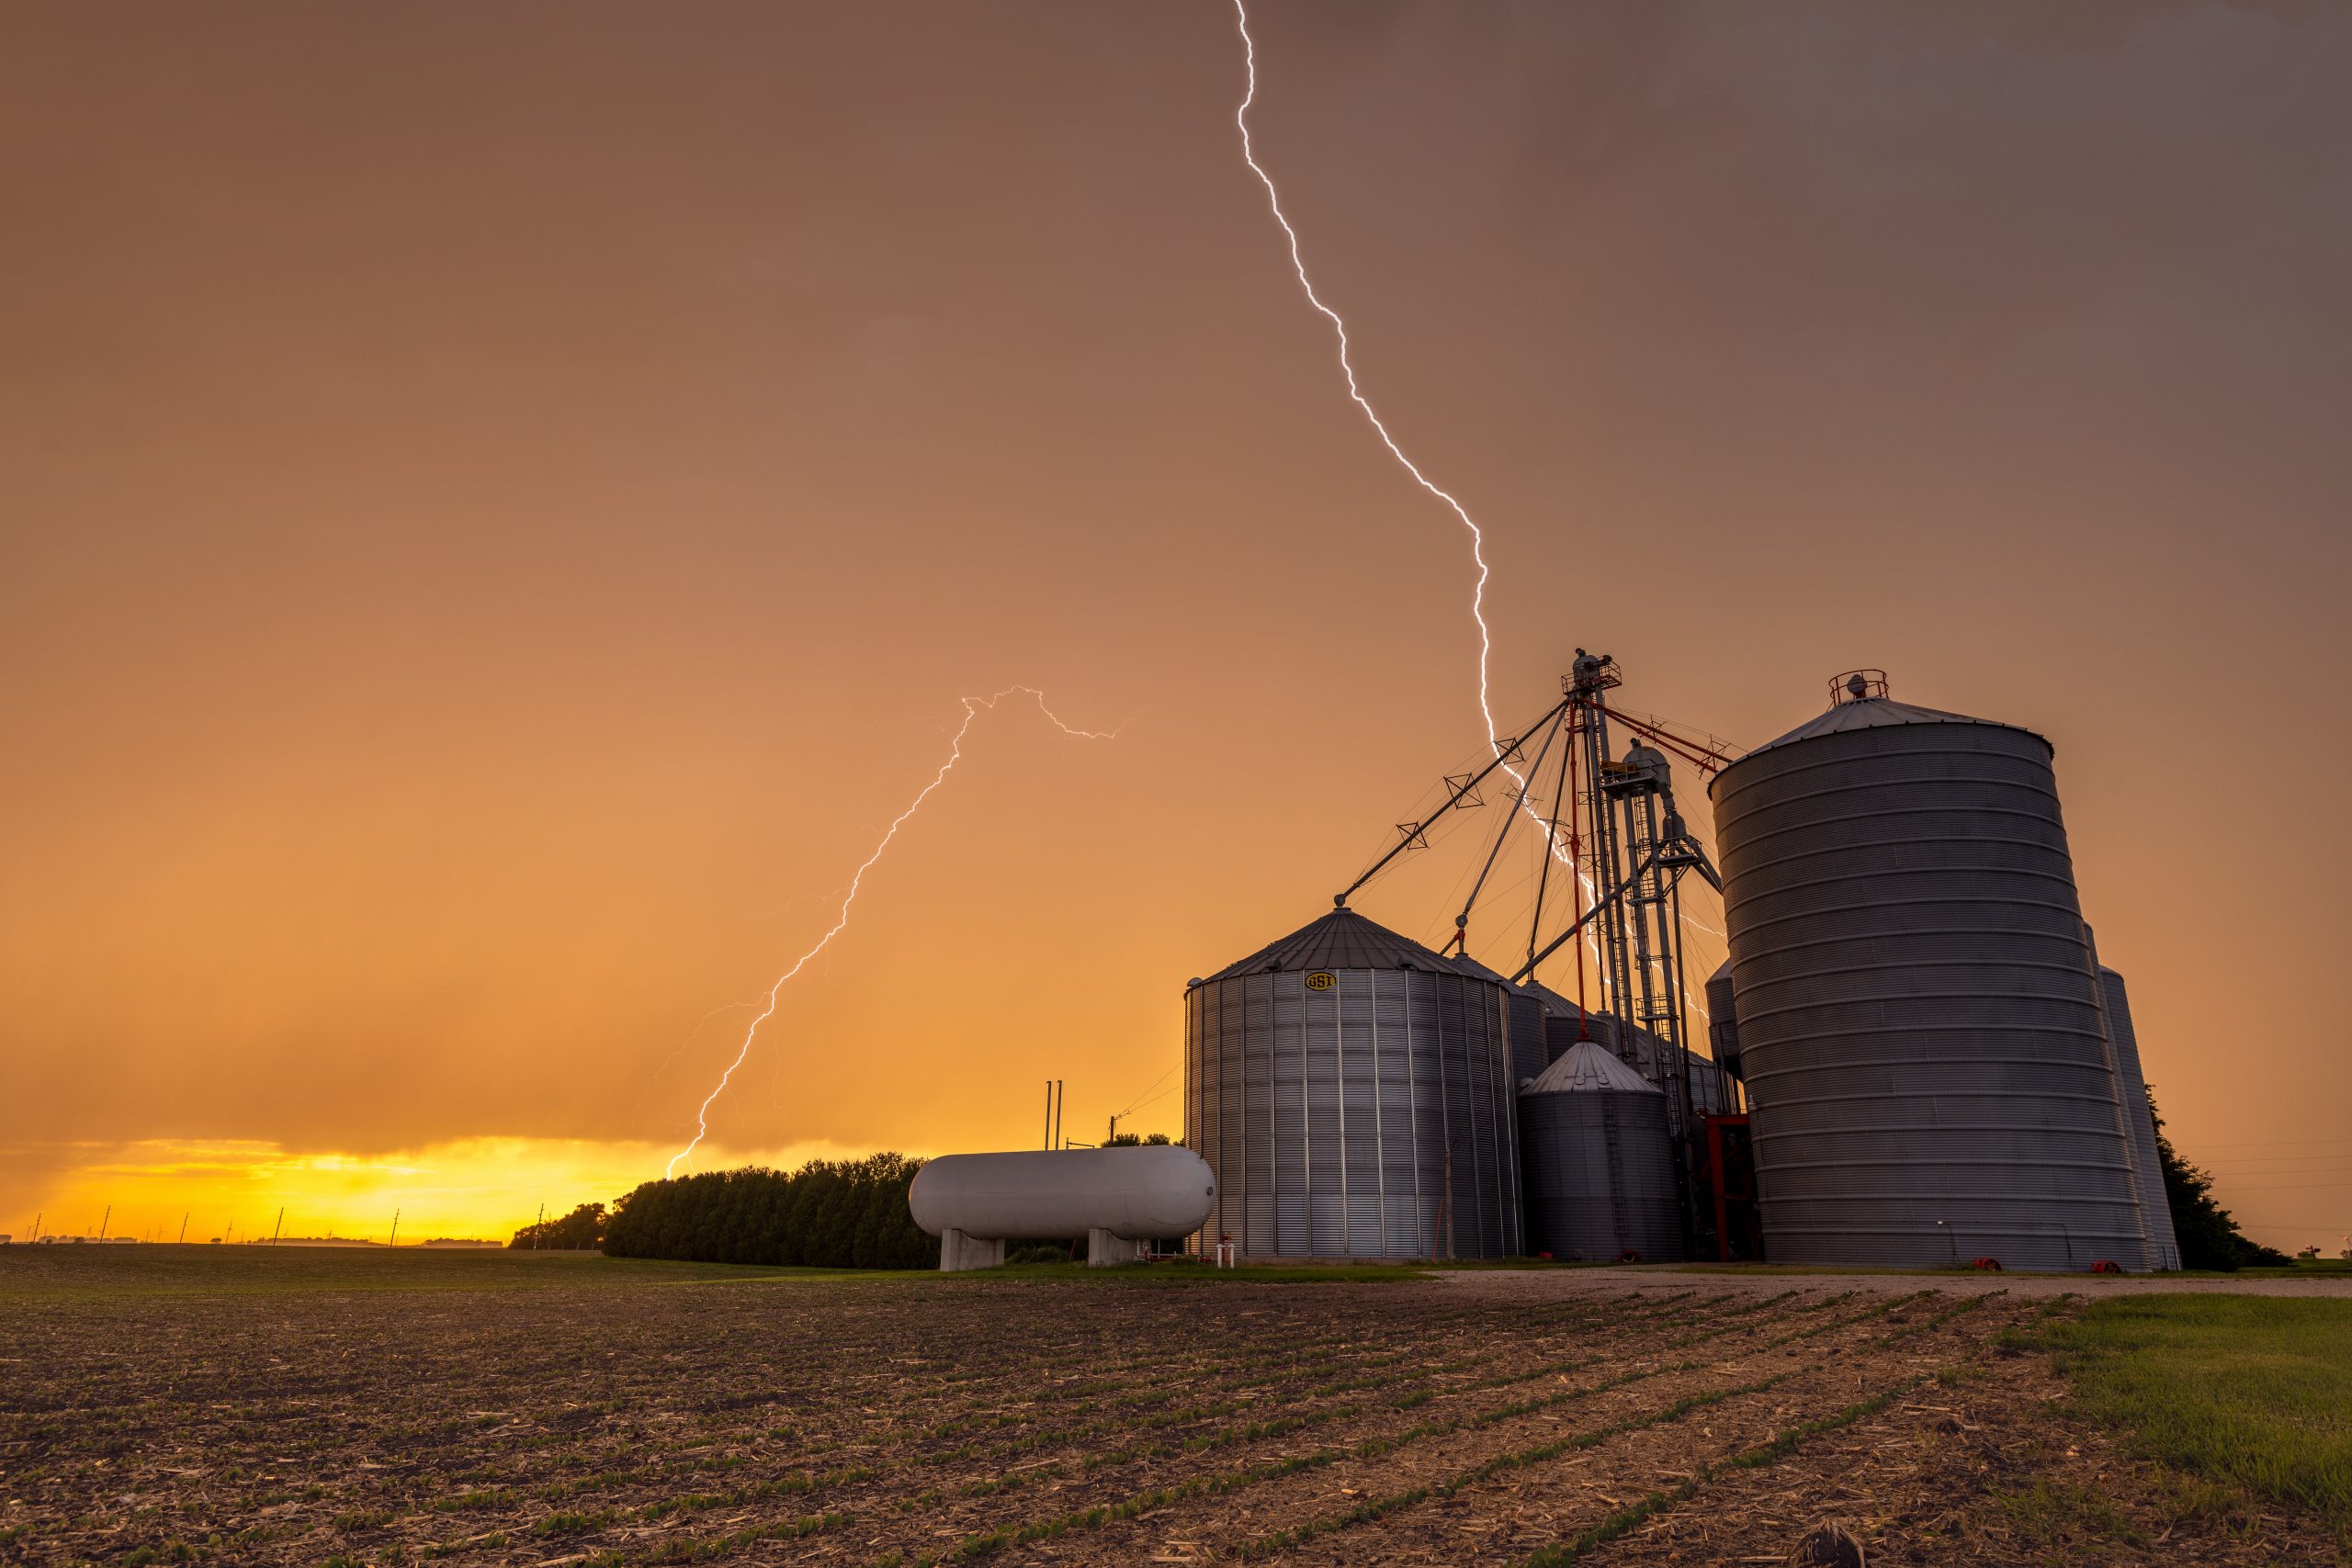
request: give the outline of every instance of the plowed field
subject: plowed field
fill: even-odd
[[[2051,1301],[1849,1289],[1807,1277],[1772,1293],[1690,1275],[1518,1293],[1418,1280],[1285,1283],[1069,1276],[778,1276],[561,1260],[444,1260],[404,1282],[397,1257],[264,1269],[244,1257],[151,1279],[115,1260],[36,1277],[0,1258],[0,1561],[413,1563],[949,1562],[1565,1563],[1778,1562],[1815,1518],[1841,1517],[1871,1544],[1874,1562],[2028,1562],[2092,1525],[2019,1512],[2018,1497],[2072,1485],[2129,1511],[2146,1476],[2052,1422],[2047,1367],[1997,1341]],[[2163,1561],[2334,1561],[2320,1535],[2157,1506],[2101,1549]]]

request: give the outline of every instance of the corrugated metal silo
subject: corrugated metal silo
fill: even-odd
[[[1602,1023],[1600,1014],[1585,1014],[1577,1002],[1533,980],[1522,982],[1519,990],[1537,1000],[1541,1007],[1544,1033],[1544,1066],[1548,1066],[1583,1038],[1600,1039]]]
[[[1186,1138],[1217,1174],[1218,1201],[1200,1240],[1229,1238],[1245,1257],[1506,1257],[1524,1251],[1506,988],[1343,908],[1187,988],[1185,1075]]]
[[[1542,998],[1520,987],[1512,987],[1508,998],[1509,1041],[1512,1079],[1515,1087],[1522,1086],[1539,1075],[1550,1064],[1549,1022]]]
[[[1710,1044],[1714,1060],[1731,1077],[1737,1078],[1741,1073],[1736,992],[1732,976],[1732,966],[1728,959],[1707,980],[1705,992],[1709,1019]]]
[[[2146,1267],[2140,1201],[2106,1051],[2100,1004],[2045,739],[2022,728],[1895,703],[1860,681],[1827,714],[1724,768],[1712,783],[1765,1247],[1776,1262],[1938,1265],[1994,1256],[2010,1269],[2084,1269],[2099,1259]]]
[[[1514,1089],[1543,1072],[1550,1058],[1546,1050],[1545,1007],[1542,997],[1522,987],[1512,987],[1504,976],[1476,959],[1464,954],[1450,957],[1452,965],[1464,974],[1489,980],[1506,988],[1510,1082]]]
[[[2151,1269],[2177,1269],[2182,1264],[2163,1181],[2153,1118],[2123,976],[2114,969],[2102,965],[2099,971],[2108,1027],[2119,1084],[2119,1101],[2132,1140],[2135,1178],[2141,1200]]]
[[[1530,1237],[1534,1248],[1558,1258],[1614,1259],[1630,1250],[1645,1259],[1672,1259],[1683,1257],[1666,1096],[1602,1046],[1589,1041],[1573,1047],[1519,1097]]]

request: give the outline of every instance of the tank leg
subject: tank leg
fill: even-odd
[[[959,1230],[949,1228],[941,1236],[941,1271],[961,1271],[998,1267],[1003,1265],[1005,1253],[1003,1238],[973,1238]]]
[[[1138,1243],[1120,1237],[1102,1228],[1091,1228],[1088,1234],[1089,1267],[1113,1267],[1136,1261],[1138,1255]]]

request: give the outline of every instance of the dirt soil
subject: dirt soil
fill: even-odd
[[[0,1562],[614,1564],[711,1561],[911,1565],[986,1556],[1005,1563],[1777,1563],[1815,1520],[1844,1520],[1880,1563],[2338,1562],[2335,1531],[2132,1462],[2064,1415],[2064,1390],[2041,1357],[2003,1347],[2000,1334],[2069,1302],[1807,1278],[1544,1276],[1542,1291],[1453,1281],[1168,1284],[1067,1276],[706,1277],[582,1262],[534,1289],[468,1289],[460,1277],[410,1290],[11,1292],[0,1280]]]

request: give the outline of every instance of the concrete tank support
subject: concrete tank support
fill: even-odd
[[[1005,1245],[1002,1238],[983,1239],[970,1236],[952,1227],[942,1233],[941,1270],[945,1271],[961,1271],[998,1267],[1004,1263]]]
[[[1148,1242],[1119,1236],[1103,1227],[1090,1228],[1088,1241],[1088,1260],[1090,1268],[1114,1267],[1138,1261],[1144,1255]]]

